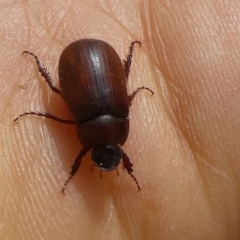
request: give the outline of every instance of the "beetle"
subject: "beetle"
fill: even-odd
[[[69,176],[64,185],[62,191],[63,194],[67,185],[71,178],[75,175],[79,168],[83,157],[88,151],[91,151],[91,157],[95,165],[104,171],[110,171],[116,169],[122,159],[124,167],[136,183],[139,192],[141,189],[137,180],[133,174],[133,165],[128,157],[121,147],[127,141],[129,130],[129,108],[135,95],[142,89],[146,89],[153,94],[155,93],[147,87],[142,87],[138,88],[129,96],[127,92],[127,84],[133,53],[134,44],[139,44],[141,47],[141,42],[137,41],[132,42],[127,56],[127,60],[123,60],[123,64],[114,48],[104,41],[95,39],[82,39],[71,43],[64,49],[60,57],[59,62],[58,72],[60,84],[60,89],[54,86],[51,78],[45,67],[42,67],[40,62],[37,56],[31,52],[25,51],[22,54],[28,54],[34,57],[39,71],[52,91],[60,95],[64,100],[69,108],[74,120],[64,120],[49,113],[27,112],[23,113],[13,120],[15,123],[20,118],[27,115],[33,115],[42,116],[66,124],[76,124],[78,137],[83,147],[76,158]]]

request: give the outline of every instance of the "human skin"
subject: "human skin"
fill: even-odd
[[[216,0],[170,1],[165,0],[141,1],[86,1],[1,1],[0,8],[1,57],[0,62],[0,88],[2,92],[0,96],[0,135],[1,176],[0,209],[0,238],[5,240],[20,239],[29,240],[36,239],[72,239],[124,239],[166,239],[170,240],[189,239],[233,240],[240,238],[239,228],[240,132],[239,124],[240,120],[240,5],[238,0],[220,1]],[[38,72],[33,58],[20,54],[25,50],[34,52],[49,71],[54,81],[55,86],[59,86],[57,73],[58,59],[63,49],[70,43],[81,38],[94,38],[101,39],[111,44],[116,50],[121,58],[125,58],[131,41],[138,40],[142,42],[142,47],[135,46],[133,61],[128,84],[129,94],[139,86],[149,87],[156,93],[151,97],[148,91],[142,91],[136,96],[130,109],[130,131],[128,140],[123,147],[133,163],[134,173],[142,189],[139,193],[133,179],[119,166],[120,177],[114,171],[100,174],[96,167],[92,173],[90,167],[92,163],[89,153],[83,160],[79,171],[66,188],[66,196],[60,193],[75,158],[82,147],[78,140],[75,127],[59,123],[39,117],[28,116],[19,120],[18,124],[11,123],[13,119],[22,113],[27,111],[48,112],[65,119],[71,119],[71,115],[64,101],[57,94],[52,93]]]

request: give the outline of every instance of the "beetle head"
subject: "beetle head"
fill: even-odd
[[[120,162],[122,157],[123,152],[121,148],[119,146],[115,145],[109,145],[105,146],[95,147],[92,151],[91,157],[96,166],[97,166],[102,170],[106,171],[110,171],[116,169]]]

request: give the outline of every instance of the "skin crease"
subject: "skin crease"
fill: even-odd
[[[0,94],[1,126],[0,130],[1,178],[0,208],[1,222],[0,235],[2,239],[65,239],[153,239],[203,239],[232,240],[240,238],[239,226],[240,134],[239,122],[240,116],[240,33],[239,29],[240,15],[240,3],[236,0],[170,1],[166,0],[140,1],[122,1],[118,4],[114,1],[59,1],[1,1],[0,12],[1,53],[0,64]],[[120,177],[115,171],[102,174],[104,178],[100,178],[98,169],[89,170],[92,163],[89,153],[83,160],[79,171],[66,188],[66,196],[60,193],[75,158],[82,147],[77,138],[75,127],[32,116],[20,120],[16,126],[11,121],[25,111],[49,112],[65,119],[71,119],[71,115],[62,99],[50,90],[37,71],[36,64],[30,56],[21,56],[22,51],[26,50],[34,52],[51,74],[55,85],[58,86],[57,68],[59,55],[68,44],[80,38],[97,38],[108,42],[115,48],[121,58],[125,58],[132,40],[142,40],[142,47],[135,46],[132,66],[129,81],[129,93],[143,85],[155,91],[155,95],[151,97],[147,91],[143,91],[136,96],[130,109],[130,131],[128,140],[123,148],[134,165],[134,173],[143,190],[137,193],[135,184],[131,177],[119,167]]]

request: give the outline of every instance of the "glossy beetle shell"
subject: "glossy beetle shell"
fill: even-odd
[[[77,124],[77,131],[79,139],[83,146],[90,149],[96,146],[106,145],[123,145],[127,139],[129,130],[129,122],[127,118],[129,110],[129,103],[125,79],[125,75],[121,60],[116,52],[110,45],[103,41],[92,39],[84,39],[73,42],[65,48],[60,57],[59,64],[59,73],[60,85],[62,89],[64,98]]]
[[[115,50],[107,43],[103,41],[94,39],[82,39],[74,42],[67,46],[62,53],[59,62],[59,73],[60,85],[63,91],[63,96],[76,122],[85,122],[105,114],[110,114],[117,117],[126,118],[129,112],[129,104],[124,71],[122,62]]]

